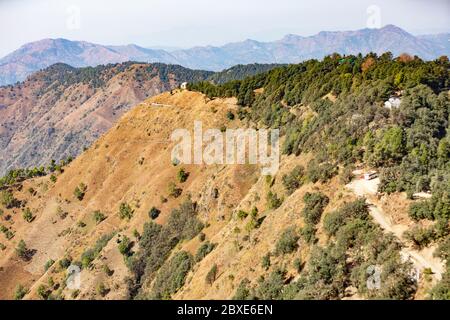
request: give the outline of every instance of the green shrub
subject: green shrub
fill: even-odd
[[[368,207],[364,198],[361,198],[353,202],[343,205],[340,209],[333,212],[327,214],[324,218],[324,228],[326,232],[330,235],[335,235],[339,228],[345,224],[348,220],[352,218],[356,218],[364,220],[367,220],[369,216]]]
[[[106,218],[105,213],[104,215],[101,211],[97,210],[93,212],[93,217],[96,223],[98,224],[105,220]]]
[[[261,265],[264,270],[268,270],[271,264],[270,257],[271,259],[271,255],[270,252],[268,253],[262,257]]]
[[[23,218],[26,222],[31,223],[34,219],[33,215],[32,215],[31,211],[27,206],[27,208],[23,210],[23,215],[22,213]]]
[[[172,294],[176,293],[179,289],[183,287],[186,277],[188,273],[191,269],[193,265],[193,258],[188,252],[184,251],[180,251],[171,259],[162,266],[157,275],[153,286],[151,292],[151,298],[159,300],[162,299],[170,299]]]
[[[206,283],[210,285],[212,285],[215,281],[217,277],[217,275],[218,269],[216,264],[214,264],[211,268],[207,274],[205,278]]]
[[[197,205],[189,199],[181,204],[179,208],[172,210],[167,222],[164,226],[157,224],[152,221],[144,224],[144,229],[139,244],[139,249],[129,260],[128,266],[134,277],[128,285],[130,298],[135,295],[141,283],[147,279],[152,279],[169,256],[171,251],[180,241],[192,239],[200,233],[204,226],[197,218]]]
[[[37,291],[38,296],[43,300],[47,300],[49,297],[51,293],[50,290],[48,290],[46,286],[41,284],[38,288]]]
[[[174,198],[178,198],[182,193],[182,189],[177,187],[177,186],[174,182],[170,182],[168,186],[168,191],[170,196]]]
[[[44,268],[45,272],[46,271],[56,262],[52,259],[50,259],[45,263]]]
[[[280,237],[275,246],[275,252],[277,255],[281,255],[290,253],[294,251],[298,248],[298,244],[297,243],[299,239],[299,237],[294,227],[289,227],[282,233]]]
[[[206,241],[199,247],[195,256],[195,261],[198,262],[199,262],[211,252],[216,246],[216,244],[212,243],[211,243],[208,241]]]
[[[155,207],[152,207],[149,212],[149,217],[153,220],[157,218],[161,212],[160,210]]]
[[[304,241],[310,244],[312,244],[316,242],[316,229],[314,225],[310,224],[306,224],[300,231],[301,236],[303,237]]]
[[[248,213],[246,211],[240,210],[237,212],[237,216],[240,220],[244,220],[248,215]]]
[[[59,261],[59,265],[61,269],[66,269],[71,265],[72,261],[73,260],[69,257],[65,257]]]
[[[306,193],[303,198],[305,204],[305,208],[303,209],[302,214],[307,224],[317,224],[320,220],[324,208],[328,205],[329,199],[327,196],[321,193]]]
[[[131,248],[132,244],[131,240],[127,236],[123,236],[118,246],[119,251],[122,255],[127,256],[127,257],[131,255]]]
[[[86,250],[82,253],[81,258],[81,266],[84,268],[88,268],[90,267],[92,262],[93,262],[103,249],[114,236],[115,234],[114,232],[112,233],[103,235],[103,236],[98,239],[93,247]]]
[[[277,269],[270,273],[268,279],[263,279],[259,281],[259,285],[257,289],[257,295],[259,299],[268,300],[280,300],[282,296],[283,286],[284,288],[284,282],[285,272],[279,269]]]
[[[107,288],[103,282],[102,282],[98,284],[96,290],[98,295],[102,296],[100,297],[105,297],[109,292],[110,291],[109,288]]]
[[[273,191],[269,191],[267,195],[267,201],[269,210],[270,209],[276,209],[280,207],[283,202],[283,199],[278,198],[277,194],[273,193],[271,192]]]
[[[313,160],[311,161],[310,161],[307,167],[306,174],[307,179],[312,182],[315,183],[319,181],[323,183],[327,182],[328,181],[338,173],[337,166],[332,164],[328,162],[322,163],[318,163],[317,161]]]
[[[184,168],[180,168],[177,175],[177,178],[180,183],[184,183],[188,178],[189,177],[189,173],[185,171],[185,169]]]
[[[18,201],[13,195],[11,191],[7,190],[2,190],[4,191],[0,191],[0,200],[2,205],[9,209],[14,207],[18,206]]]
[[[289,195],[291,194],[302,185],[303,181],[302,181],[304,173],[304,168],[301,166],[296,166],[290,173],[283,176],[282,178],[282,182],[286,190]]]
[[[30,259],[30,250],[28,249],[24,240],[20,240],[16,248],[16,255],[23,260],[27,261],[28,260]]]
[[[87,186],[83,183],[81,183],[75,188],[74,192],[74,196],[80,201],[82,201],[84,197],[87,190]]]
[[[18,285],[16,288],[14,296],[15,301],[16,300],[22,300],[25,295],[29,292],[28,289],[21,285]]]
[[[235,117],[234,113],[230,110],[228,110],[226,115],[228,120],[232,121],[233,119],[234,121]]]
[[[248,287],[250,283],[251,282],[247,279],[243,279],[240,283],[236,291],[234,296],[233,296],[232,300],[253,300],[254,298],[254,296],[251,291]]]
[[[121,220],[125,219],[129,220],[132,218],[134,211],[130,206],[129,204],[125,203],[121,203],[119,209],[119,216]]]

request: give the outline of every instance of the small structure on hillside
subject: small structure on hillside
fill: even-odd
[[[183,82],[180,86],[180,87],[182,90],[186,90],[188,85],[188,82]]]
[[[376,171],[371,171],[364,173],[363,178],[368,181],[373,179],[377,177],[378,175]]]
[[[399,108],[401,103],[401,99],[399,97],[393,96],[388,99],[388,100],[384,102],[384,107],[390,109],[395,108]]]

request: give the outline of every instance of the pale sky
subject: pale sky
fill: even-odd
[[[122,45],[132,43],[145,47],[186,47],[209,45],[220,45],[230,42],[242,41],[249,38],[261,41],[270,41],[281,38],[286,34],[312,35],[320,31],[351,30],[374,26],[374,22],[379,25],[394,24],[414,34],[450,32],[450,0],[305,0],[128,0],[124,1],[114,0],[0,0],[0,58],[28,42],[35,41],[45,38],[66,38],[72,40],[82,40],[102,44]]]

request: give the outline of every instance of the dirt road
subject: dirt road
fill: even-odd
[[[403,233],[409,228],[405,225],[393,223],[389,216],[382,209],[377,203],[376,197],[378,186],[380,182],[379,178],[368,180],[360,178],[360,172],[353,172],[357,176],[352,182],[347,185],[347,188],[353,191],[358,196],[365,197],[369,207],[369,212],[373,219],[387,232],[391,232],[399,239],[403,246],[401,253],[404,260],[410,260],[417,269],[421,272],[427,268],[431,269],[434,277],[438,280],[440,280],[444,271],[444,266],[441,260],[435,257],[433,257],[434,247],[425,248],[419,251],[410,247],[403,237]]]

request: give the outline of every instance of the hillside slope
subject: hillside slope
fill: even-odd
[[[399,243],[371,220],[363,200],[358,199],[337,176],[327,180],[310,182],[309,174],[298,169],[306,167],[314,157],[309,153],[282,156],[280,169],[274,177],[262,176],[258,165],[174,165],[170,157],[174,143],[169,139],[174,129],[183,128],[192,131],[194,121],[202,121],[203,128],[236,128],[256,125],[249,120],[230,119],[229,114],[239,112],[235,98],[210,100],[200,93],[179,91],[150,98],[129,111],[110,130],[74,161],[55,174],[57,182],[52,182],[49,176],[30,179],[7,188],[17,200],[2,209],[0,242],[5,245],[0,260],[0,298],[24,297],[30,299],[125,299],[129,298],[228,299],[235,297],[241,299],[340,299],[380,297],[398,299],[424,298],[436,280],[422,275],[417,284],[410,278],[410,264],[401,261]],[[389,285],[378,291],[371,291],[366,288],[367,267],[372,264],[383,264],[382,280]],[[81,266],[81,286],[77,289],[66,287],[69,264]],[[348,215],[337,226],[337,232],[329,234],[330,220],[337,212]],[[404,208],[393,212],[395,218],[402,217],[404,225],[413,225]],[[28,207],[34,218],[27,223],[22,216]],[[299,119],[305,119],[312,114],[308,109],[298,112]],[[20,240],[24,240],[26,249],[20,250]],[[10,233],[14,236],[10,239],[5,238]]]
[[[126,63],[78,69],[62,64],[56,64],[31,76],[25,81],[14,86],[0,87],[0,175],[4,175],[9,169],[34,167],[47,164],[53,159],[57,161],[76,156],[111,127],[121,115],[134,105],[149,97],[178,87],[182,82],[205,80],[212,72],[190,70],[179,66],[156,64],[141,64],[129,62]]]

